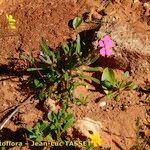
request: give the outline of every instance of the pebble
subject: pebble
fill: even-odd
[[[99,103],[100,108],[101,107],[105,107],[107,103],[104,101],[103,101]]]
[[[100,132],[102,127],[102,123],[100,121],[96,121],[90,118],[86,117],[80,120],[77,120],[75,124],[74,125],[75,129],[76,129],[84,135],[84,136],[89,137],[91,135],[90,131],[92,131],[92,133],[99,133]]]

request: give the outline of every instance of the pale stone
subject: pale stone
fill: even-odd
[[[101,130],[102,126],[101,122],[92,120],[91,118],[86,117],[82,119],[77,121],[78,122],[76,122],[74,127],[85,136],[88,137],[91,135],[91,131],[93,133],[99,133]]]
[[[100,102],[99,101],[99,106],[102,107],[106,106],[107,103],[104,101]]]
[[[54,111],[54,112],[58,112],[60,110],[60,106],[58,105],[58,101],[50,99],[49,97],[48,99],[44,101],[44,107],[47,112]]]

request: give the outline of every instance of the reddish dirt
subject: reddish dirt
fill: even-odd
[[[81,31],[95,28],[98,26],[92,23],[84,24],[77,30],[71,29],[68,25],[70,20],[79,15],[83,14],[86,10],[86,6],[84,6],[84,0],[82,0],[76,4],[73,0],[50,0],[52,1],[38,0],[34,1],[28,0],[14,0],[8,3],[2,0],[0,0],[0,43],[1,47],[0,52],[0,98],[1,96],[0,105],[0,122],[8,108],[18,104],[18,102],[22,101],[27,98],[26,93],[31,93],[30,89],[21,86],[22,82],[27,78],[22,72],[24,65],[21,60],[18,61],[21,52],[29,53],[30,49],[35,53],[39,53],[41,37],[43,37],[48,40],[49,46],[54,49],[59,46],[60,43],[71,37]],[[119,101],[107,101],[107,105],[102,108],[94,101],[101,100],[102,95],[104,94],[99,92],[100,89],[95,89],[95,92],[91,91],[88,92],[89,98],[89,103],[85,106],[75,106],[74,104],[71,110],[74,114],[76,119],[87,117],[100,121],[103,125],[104,129],[102,132],[103,142],[103,146],[112,148],[112,150],[116,150],[120,147],[124,150],[128,150],[135,145],[136,137],[135,128],[136,130],[135,121],[139,116],[141,118],[142,130],[145,136],[149,136],[147,133],[150,120],[148,113],[149,109],[149,103],[145,100],[147,95],[136,91],[124,91],[119,97]],[[34,126],[36,122],[44,116],[44,113],[41,108],[37,105],[37,101],[33,100],[32,102],[26,105],[8,122],[0,136],[0,138],[7,139],[16,141],[20,139],[24,141],[26,140],[21,138],[18,139],[19,135],[24,134],[24,130],[19,129],[25,128],[29,125]],[[15,32],[8,29],[5,17],[6,14],[12,14],[17,22],[17,29]],[[9,148],[15,150],[20,149],[24,150],[31,149],[26,146],[22,148]],[[137,78],[135,83],[145,83],[145,79],[141,78],[138,82]],[[149,149],[146,143],[145,150]],[[148,17],[144,19],[148,22]],[[138,13],[139,10],[134,10]],[[9,136],[5,135],[9,133]],[[119,74],[121,74],[118,70]]]
[[[15,57],[14,54],[18,51],[24,51],[29,52],[30,50],[34,51],[38,51],[40,48],[40,42],[42,37],[48,40],[49,44],[50,47],[55,48],[62,42],[71,37],[73,33],[77,32],[68,27],[69,21],[75,17],[76,16],[81,14],[82,9],[84,0],[78,3],[79,4],[74,4],[72,0],[67,1],[63,1],[55,0],[50,1],[38,0],[33,2],[29,0],[23,1],[24,0],[16,1],[15,0],[11,3],[3,3],[5,4],[1,6],[1,11],[3,12],[1,16],[1,25],[3,30],[2,30],[0,42],[2,46],[0,55],[4,57],[1,58],[1,63],[6,63],[7,58],[11,56]],[[16,17],[15,18],[17,22],[17,31],[11,32],[13,31],[8,30],[7,27],[5,16],[6,12],[7,14],[11,14]],[[88,25],[81,30],[84,30],[92,27],[91,26],[91,25]]]

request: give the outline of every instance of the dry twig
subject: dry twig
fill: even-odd
[[[33,97],[33,95],[29,97],[17,106],[16,107],[8,117],[4,119],[2,123],[0,125],[0,130],[2,130],[6,124],[12,117],[13,115],[14,117],[14,115],[21,107],[29,102],[30,102],[30,101]]]

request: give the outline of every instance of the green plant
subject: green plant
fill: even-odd
[[[131,81],[128,80],[129,76],[129,72],[127,71],[124,73],[123,78],[122,80],[117,80],[117,79],[113,70],[114,69],[109,68],[105,68],[103,71],[102,75],[101,80],[102,87],[104,91],[110,99],[114,98],[118,98],[117,97],[121,91],[126,90],[133,90],[137,88],[137,85],[136,85]]]
[[[75,17],[73,20],[72,25],[74,29],[75,29],[80,26],[81,22],[82,24],[83,18],[81,17]]]
[[[146,133],[145,131],[146,129],[143,130],[143,125],[146,127],[141,118],[138,116],[135,121],[135,132],[136,136],[135,138],[135,142],[134,146],[131,147],[130,150],[144,150],[148,148],[149,148],[149,143],[150,141],[149,134],[144,134]]]
[[[78,99],[76,99],[75,103],[78,105],[86,105],[88,103],[89,99],[88,98],[88,94],[86,97],[85,95],[81,93],[80,96],[80,98]]]
[[[76,39],[73,41],[66,42],[64,43],[56,50],[55,51],[50,48],[47,43],[46,40],[42,39],[41,48],[40,54],[38,58],[34,58],[32,54],[27,57],[26,58],[26,59],[29,63],[29,68],[26,70],[30,73],[30,77],[29,81],[33,86],[36,90],[39,95],[39,99],[47,99],[45,98],[50,97],[53,99],[59,99],[64,100],[68,99],[72,100],[73,98],[72,92],[75,87],[75,83],[73,79],[78,76],[82,77],[83,78],[90,78],[82,75],[78,73],[83,71],[82,70],[78,68],[83,65],[89,65],[95,62],[99,57],[99,56],[95,54],[91,54],[90,49],[86,49],[84,40],[81,40],[80,35],[77,35]],[[96,80],[93,77],[92,80]]]
[[[135,131],[136,135],[135,144],[131,149],[132,150],[143,150],[144,148],[143,149],[142,139],[140,135],[141,127],[141,121],[140,117],[137,117],[135,121],[136,122],[135,125],[136,127]]]
[[[48,122],[43,121],[39,121],[34,128],[30,127],[27,128],[29,136],[30,139],[37,142],[45,141],[49,141],[52,140],[52,136],[51,136],[49,128],[48,129],[49,125]]]
[[[34,128],[29,127],[28,129],[29,133],[29,138],[32,140],[40,142],[43,141],[57,140],[61,140],[61,138],[62,134],[66,132],[72,125],[74,121],[74,119],[73,114],[70,113],[66,111],[66,105],[63,105],[63,108],[58,111],[57,113],[53,112],[49,112],[48,115],[48,121],[42,121],[38,122]]]
[[[64,105],[62,109],[57,113],[52,112],[48,113],[48,118],[50,122],[50,125],[51,133],[56,136],[57,140],[60,140],[61,138],[62,132],[63,134],[66,130],[67,131],[68,128],[70,128],[74,121],[74,119],[73,114],[66,112],[66,105]]]
[[[135,130],[136,134],[136,140],[135,149],[137,150],[141,150],[142,148],[142,146],[140,142],[141,138],[140,133],[141,128],[140,117],[137,117],[136,122],[136,132]]]

